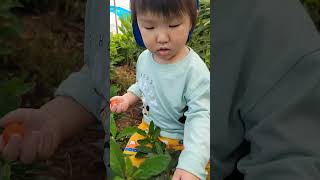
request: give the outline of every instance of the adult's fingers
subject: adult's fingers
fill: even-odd
[[[20,135],[14,134],[9,137],[9,139],[8,144],[5,146],[2,152],[2,154],[6,159],[11,160],[17,160],[20,154],[22,139],[22,137]]]
[[[121,102],[117,107],[117,108],[116,112],[119,113],[123,112],[123,104]]]
[[[27,163],[31,163],[36,160],[37,156],[37,150],[39,142],[40,132],[38,131],[32,131],[30,135],[25,138],[21,152],[20,159],[22,162]]]

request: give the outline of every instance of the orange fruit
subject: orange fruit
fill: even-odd
[[[119,101],[115,99],[113,100],[111,100],[110,105],[111,103],[111,107],[115,105],[119,104]]]
[[[11,135],[16,134],[21,136],[22,137],[24,136],[25,132],[26,131],[24,126],[20,123],[18,123],[14,122],[16,123],[11,123],[6,126],[4,130],[2,136],[3,134],[3,140],[5,145],[7,144]]]

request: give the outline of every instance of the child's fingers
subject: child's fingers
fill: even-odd
[[[110,98],[110,102],[118,98],[116,97],[118,96],[112,96],[114,97]]]
[[[3,127],[10,123],[15,122],[23,122],[27,113],[27,110],[29,109],[21,108],[16,110],[15,110],[8,113],[0,119],[0,127]]]
[[[4,136],[0,135],[0,152],[2,152],[5,146],[3,139],[3,137]]]
[[[39,131],[32,131],[31,135],[27,138],[25,138],[25,141],[23,145],[21,154],[20,159],[22,162],[27,163],[31,163],[36,159],[37,151],[37,147],[39,143],[39,138],[40,134]]]
[[[38,151],[38,152],[39,159],[45,159],[45,153],[44,148],[46,141],[46,133],[41,133],[39,140]]]
[[[117,104],[117,111],[115,112],[119,113],[123,112],[123,104],[119,104],[118,106]]]
[[[44,141],[42,145],[42,151],[40,152],[41,154],[41,158],[44,159],[48,159],[50,157],[52,148],[51,147],[53,146],[51,146],[53,142],[51,134],[49,132],[45,132],[43,133],[44,135]]]
[[[111,112],[115,112],[117,110],[117,106],[114,106],[110,105],[110,108]]]
[[[110,101],[110,102],[116,100],[120,100],[121,96],[115,96],[111,98]]]
[[[2,152],[2,155],[6,158],[10,160],[14,160],[18,159],[18,158],[20,154],[21,145],[22,141],[22,137],[20,135],[14,134],[10,136],[8,144],[5,146]]]

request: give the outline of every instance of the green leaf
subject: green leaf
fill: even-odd
[[[134,165],[133,167],[132,162],[130,158],[128,157],[125,158],[126,168],[126,175],[129,177],[133,174],[134,170]]]
[[[136,127],[128,127],[126,128],[125,128],[118,134],[117,139],[124,138],[122,137],[130,136],[136,132],[137,132],[138,128]]]
[[[135,156],[135,158],[141,159],[139,158],[145,158],[147,154],[148,153],[141,152],[137,152]]]
[[[126,180],[124,178],[117,176],[113,179],[116,180]]]
[[[138,128],[137,133],[143,136],[147,136],[147,133],[143,130],[139,129]]]
[[[178,163],[179,157],[181,153],[181,151],[169,150],[167,150],[169,151],[165,153],[169,153],[171,157],[171,160],[168,166],[167,170],[170,170],[176,167]]]
[[[138,152],[149,153],[153,152],[152,151],[152,148],[146,146],[142,146],[141,145],[137,146],[137,148]]]
[[[22,25],[20,20],[13,14],[6,14],[6,16],[8,23],[6,26],[0,26],[0,37],[5,39],[5,37],[9,37],[18,36],[20,35],[18,34],[22,32]]]
[[[112,112],[110,115],[110,132],[112,136],[116,139],[117,133],[117,129],[115,120],[114,115]]]
[[[124,178],[125,176],[125,162],[124,158],[123,153],[121,150],[119,145],[111,138],[110,141],[110,167],[114,172],[115,173],[119,176]]]
[[[4,116],[6,114],[11,111],[16,109],[20,106],[21,100],[19,97],[8,95],[7,93],[1,92],[1,88],[0,91],[0,117]]]
[[[139,145],[144,146],[150,143],[151,143],[149,139],[147,138],[143,138],[145,139],[141,139],[137,141]]]
[[[3,180],[10,180],[12,179],[8,176],[1,176],[0,174],[0,179]]]
[[[159,127],[156,127],[156,129],[153,135],[152,134],[152,139],[155,140],[159,138],[161,130]]]
[[[140,165],[138,170],[132,176],[138,179],[148,179],[153,176],[157,175],[164,171],[167,167],[171,159],[169,155],[157,155],[147,159]]]
[[[149,126],[149,130],[148,135],[151,136],[153,134],[154,130],[154,123],[155,122],[151,121]]]
[[[163,145],[162,147],[161,142],[157,141],[156,143],[155,141],[155,149],[158,155],[159,154],[163,154],[163,153],[165,149],[163,149]]]
[[[14,78],[13,79],[0,81],[0,90],[1,90],[12,96],[20,96],[26,93],[32,89],[33,87],[34,86],[30,83],[24,83],[24,81],[22,79]]]
[[[115,85],[111,85],[110,92],[110,97],[116,96],[120,90],[120,88],[119,87]]]
[[[0,171],[0,175],[5,178],[9,178],[10,180],[11,172],[11,167],[9,163],[6,163],[2,164]]]

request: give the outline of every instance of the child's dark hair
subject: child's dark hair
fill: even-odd
[[[163,16],[168,19],[169,19],[176,16],[182,16],[185,12],[189,15],[192,26],[193,27],[195,26],[197,14],[197,4],[196,0],[130,0],[130,5],[132,16],[132,20],[136,22],[137,14],[141,14],[149,12],[153,13],[157,15]]]

